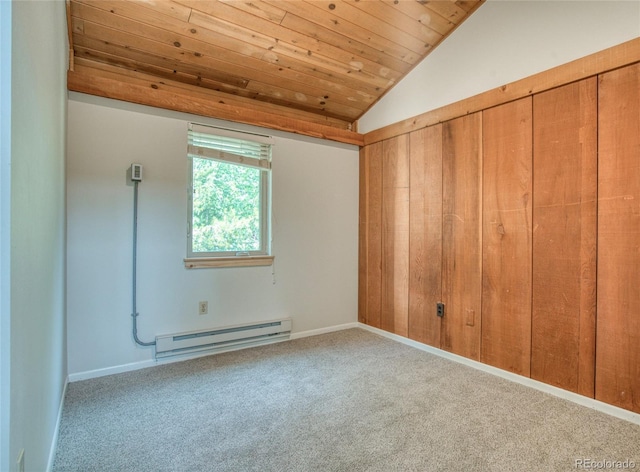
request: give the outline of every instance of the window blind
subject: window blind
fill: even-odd
[[[274,140],[268,136],[240,133],[225,129],[190,123],[188,130],[188,148],[187,153],[189,157],[205,158],[254,168],[271,169],[271,148]]]

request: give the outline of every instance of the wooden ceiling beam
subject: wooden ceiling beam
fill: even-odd
[[[160,58],[151,55],[137,54],[133,51],[127,50],[126,56],[91,48],[89,41],[83,40],[76,45],[76,61],[84,59],[92,62],[96,68],[100,68],[99,64],[120,68],[124,71],[129,70],[154,76],[156,80],[171,80],[226,94],[229,99],[240,97],[256,100],[255,106],[260,108],[260,103],[284,106],[297,110],[324,116],[343,122],[351,123],[355,117],[361,114],[363,110],[354,108],[345,100],[341,100],[340,96],[333,94],[330,101],[323,96],[314,97],[304,102],[297,100],[294,92],[286,88],[254,81],[232,85],[229,80],[223,81],[216,80],[217,74],[207,74],[202,71],[195,71],[188,67],[177,67],[171,63],[167,63]]]
[[[250,108],[256,111],[271,113],[286,117],[319,124],[332,126],[342,129],[350,129],[351,120],[334,118],[314,111],[301,110],[282,104],[259,101],[250,96],[246,97],[203,88],[169,78],[160,78],[155,73],[151,74],[119,67],[78,57],[76,57],[77,64],[83,68],[79,71],[86,74],[96,74],[102,77],[119,82],[124,81],[155,89],[169,85],[173,87],[180,88],[205,100],[221,103],[240,108]]]
[[[217,100],[213,94],[207,94],[202,89],[184,84],[175,84],[169,81],[161,82],[146,81],[140,78],[132,77],[135,73],[121,74],[111,74],[100,70],[77,65],[76,70],[68,72],[67,80],[68,90],[165,109],[241,123],[354,145],[362,146],[364,142],[363,135],[337,126],[298,119],[276,113],[277,107],[273,106],[274,112],[261,111],[250,105],[245,107]],[[345,122],[344,127],[350,126]]]

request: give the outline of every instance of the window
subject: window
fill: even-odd
[[[190,123],[188,133],[189,182],[188,225],[188,246],[186,263],[187,267],[243,265],[267,265],[271,263],[270,250],[270,199],[272,138],[265,136],[241,133]]]

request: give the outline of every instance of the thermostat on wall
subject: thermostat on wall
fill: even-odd
[[[140,164],[135,164],[135,163],[131,165],[131,180],[134,181],[142,181],[142,165]]]

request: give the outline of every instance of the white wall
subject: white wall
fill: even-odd
[[[488,0],[424,60],[417,66],[367,113],[359,120],[359,131],[363,133],[397,122],[486,91],[605,49],[640,36],[640,1],[589,1],[521,1]]]
[[[12,14],[11,2],[0,2],[0,470],[9,470],[10,458],[9,448],[10,440],[10,362],[10,259],[10,209],[11,195],[10,191],[11,177],[11,149],[10,145],[11,135],[11,21]]]
[[[65,169],[67,40],[65,3],[61,1],[12,2],[11,99],[11,164],[10,241],[10,442],[8,457],[1,470],[16,471],[16,460],[21,449],[25,450],[24,462],[26,471],[45,471],[49,462],[66,375],[65,325]]]
[[[156,335],[291,316],[295,333],[357,321],[358,148],[277,132],[273,157],[274,267],[207,269],[185,269],[187,184],[186,132],[189,119],[238,129],[257,130],[249,127],[72,93],[69,108],[67,178],[68,230],[68,350],[70,374],[153,360],[153,349],[136,346],[131,335],[132,186],[126,181],[126,171],[133,161],[144,165],[144,180],[139,187],[138,284],[139,338],[151,342]],[[209,315],[198,316],[199,300],[209,301]]]

